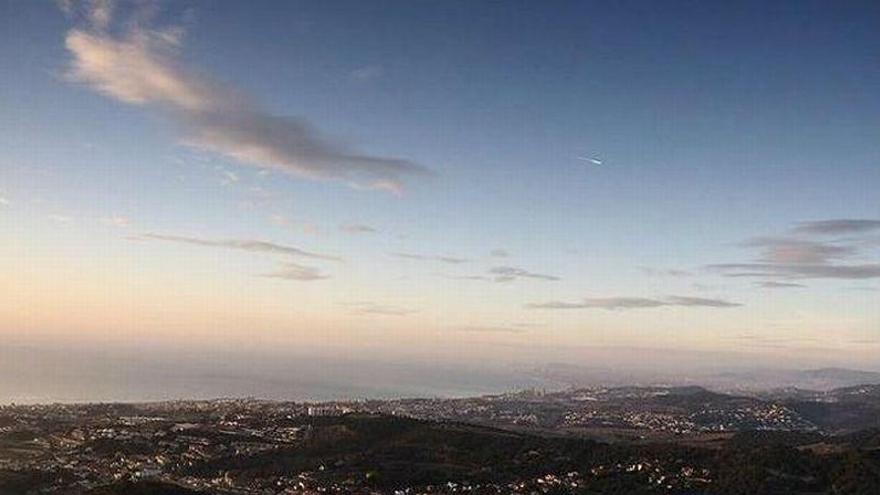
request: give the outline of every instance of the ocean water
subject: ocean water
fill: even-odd
[[[212,354],[140,352],[135,351],[50,349],[28,346],[0,346],[0,404],[18,403],[89,402],[138,402],[177,399],[201,399],[247,397],[281,400],[312,401],[364,398],[423,397],[454,397],[479,395],[531,388],[543,388],[547,385],[543,380],[512,369],[430,364],[415,362],[390,362],[295,355],[291,356],[219,353]]]

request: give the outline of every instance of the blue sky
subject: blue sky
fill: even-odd
[[[877,187],[880,183],[880,65],[877,61],[879,7],[871,2],[555,2],[369,2],[49,3],[6,1],[0,5],[0,188],[4,271],[11,273],[0,331],[16,339],[63,339],[100,344],[123,334],[125,341],[197,346],[208,335],[214,345],[241,345],[258,331],[265,346],[337,346],[347,352],[369,345],[389,354],[432,351],[438,344],[470,351],[469,359],[498,358],[504,348],[542,357],[538,350],[598,346],[663,347],[795,356],[803,362],[875,362],[880,348]],[[291,254],[290,247],[342,261]]]

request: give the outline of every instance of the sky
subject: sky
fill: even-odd
[[[525,362],[602,363],[611,366],[673,366],[676,362],[795,366],[880,367],[880,30],[880,6],[875,2],[267,2],[1,1],[0,8],[0,338],[5,344],[92,350],[115,349],[345,358],[444,365]]]

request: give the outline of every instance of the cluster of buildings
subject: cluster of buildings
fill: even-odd
[[[818,427],[791,409],[778,403],[749,398],[714,394],[692,387],[683,390],[659,388],[622,387],[569,390],[549,393],[531,391],[462,399],[404,399],[381,401],[361,401],[329,403],[321,405],[321,412],[336,413],[353,411],[404,416],[432,420],[452,420],[496,426],[532,427],[545,430],[611,428],[638,430],[683,435],[713,432],[728,432],[746,430],[813,431]]]
[[[0,470],[11,472],[40,472],[53,480],[49,488],[56,493],[78,493],[113,481],[146,479],[170,481],[200,489],[223,489],[232,486],[228,477],[199,478],[180,474],[195,466],[220,457],[248,456],[291,446],[308,433],[308,427],[293,424],[293,419],[303,412],[272,409],[272,414],[266,415],[265,403],[257,401],[209,401],[152,404],[140,406],[122,405],[64,405],[24,406],[0,408],[4,426],[0,430]]]
[[[740,429],[813,430],[815,426],[781,404],[696,392],[678,396],[666,390],[632,388],[575,390],[549,393],[526,392],[462,399],[416,399],[341,401],[315,404],[246,400],[182,401],[142,404],[0,406],[0,473],[36,473],[36,478],[46,481],[44,493],[82,493],[96,486],[120,480],[163,480],[209,493],[232,494],[357,493],[369,485],[368,472],[342,480],[322,475],[325,468],[252,477],[218,470],[215,461],[270,455],[277,451],[293,449],[313,434],[312,425],[321,418],[357,413],[402,416],[428,420],[456,421],[501,427],[572,432],[594,428],[622,428],[685,435],[694,433],[735,431]],[[500,493],[531,494],[556,493],[560,489],[575,489],[598,477],[622,475],[639,477],[649,484],[674,489],[709,483],[711,478],[706,470],[647,458],[636,461],[596,466],[585,472],[549,473],[501,485],[470,484],[459,481],[398,491],[400,495],[419,493]]]

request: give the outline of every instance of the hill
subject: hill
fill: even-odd
[[[126,481],[103,486],[88,491],[83,495],[205,495],[205,493],[192,490],[173,484],[154,481],[137,481],[139,482]]]

